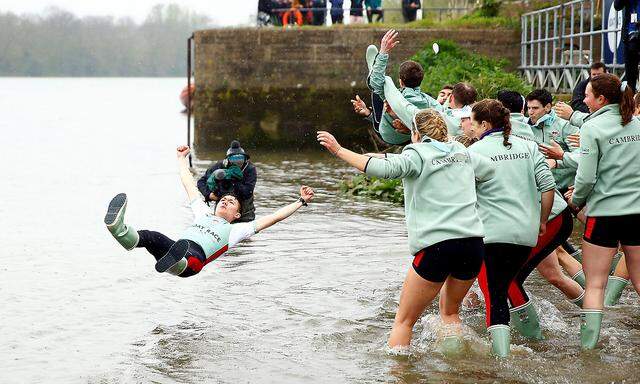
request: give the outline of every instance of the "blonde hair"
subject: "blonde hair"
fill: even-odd
[[[466,147],[468,147],[477,141],[477,139],[468,137],[464,134],[463,134],[456,136],[454,139],[457,141],[461,143]]]
[[[417,130],[423,137],[427,136],[435,140],[442,142],[448,142],[448,132],[446,123],[440,113],[433,109],[426,109],[418,112],[415,117],[415,122]]]

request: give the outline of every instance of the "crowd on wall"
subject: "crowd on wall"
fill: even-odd
[[[328,16],[333,24],[342,24],[347,14],[351,24],[380,22],[384,22],[384,12],[382,0],[351,0],[347,8],[344,0],[259,0],[257,22],[259,26],[307,25],[325,25]],[[421,0],[402,0],[402,14],[405,22],[416,21],[417,12],[421,7]]]

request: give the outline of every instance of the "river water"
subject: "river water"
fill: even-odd
[[[108,200],[119,191],[129,195],[128,222],[138,229],[155,229],[175,238],[192,219],[176,172],[175,145],[184,143],[186,122],[177,99],[183,79],[28,79],[0,78],[0,129],[3,145],[2,182],[0,277],[0,383],[117,383],[140,382],[177,383],[373,383],[459,382],[464,383],[591,383],[640,381],[640,312],[637,295],[628,288],[617,307],[607,310],[599,349],[590,353],[579,351],[579,311],[534,273],[527,284],[539,308],[546,341],[530,343],[514,335],[511,358],[499,361],[487,356],[488,347],[482,308],[464,310],[468,350],[460,357],[445,357],[439,351],[437,308],[432,305],[418,325],[410,353],[391,353],[385,345],[397,305],[402,281],[410,264],[401,206],[339,195],[337,181],[355,172],[321,152],[295,153],[251,153],[260,174],[255,196],[258,216],[295,200],[300,183],[316,188],[316,201],[286,221],[259,234],[210,265],[195,278],[181,279],[155,272],[153,258],[143,250],[125,251],[110,237],[102,222]],[[224,154],[199,152],[193,166],[202,173],[209,163]]]

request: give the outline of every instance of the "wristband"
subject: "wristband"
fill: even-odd
[[[302,203],[302,205],[306,207],[307,206],[309,205],[307,203],[301,196],[297,201],[301,203]]]

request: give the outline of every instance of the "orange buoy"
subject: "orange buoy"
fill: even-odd
[[[289,20],[293,14],[294,18],[295,16],[295,22],[298,26],[302,26],[303,24],[303,16],[301,12],[296,8],[291,8],[291,9],[285,12],[283,16],[282,21],[283,27],[287,27],[289,24]]]
[[[185,86],[181,92],[180,95],[180,99],[181,103],[186,107],[184,108],[192,108],[194,99],[195,88],[195,84],[191,83],[189,87]],[[191,99],[191,106],[188,105],[189,101],[189,95]]]

